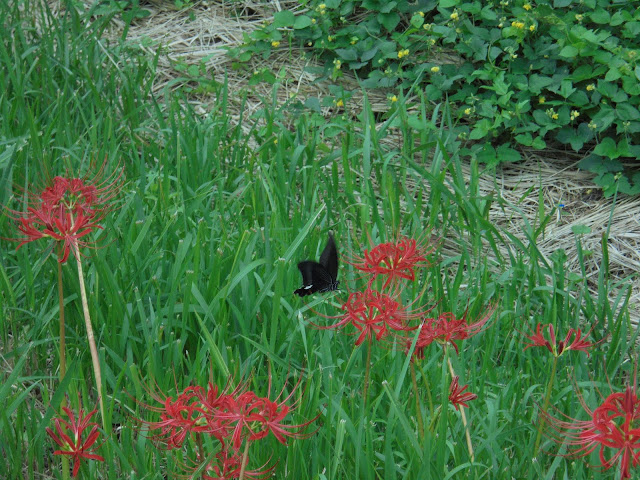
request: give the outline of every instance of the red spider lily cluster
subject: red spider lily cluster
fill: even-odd
[[[491,317],[496,309],[495,305],[489,307],[486,313],[481,318],[474,322],[469,323],[466,318],[466,312],[463,317],[458,319],[453,313],[447,312],[440,315],[436,318],[428,318],[423,321],[422,327],[418,335],[412,359],[424,359],[424,349],[435,341],[443,346],[452,345],[457,354],[459,352],[457,344],[453,341],[466,339],[484,330],[487,322]],[[407,352],[413,343],[413,338],[405,338]]]
[[[582,394],[578,391],[578,398],[583,408],[590,418],[584,421],[580,421],[563,414],[560,418],[556,418],[546,412],[541,412],[546,423],[552,430],[549,436],[559,443],[567,443],[573,450],[567,455],[573,457],[583,457],[598,449],[601,467],[606,470],[612,468],[618,463],[620,468],[620,479],[632,479],[631,468],[640,465],[640,400],[635,387],[627,386],[625,393],[611,393],[596,409],[591,410],[587,405]]]
[[[85,415],[85,411],[81,408],[77,416],[69,407],[62,407],[69,420],[69,421],[58,418],[54,419],[55,427],[55,431],[50,428],[46,428],[47,433],[61,449],[53,451],[55,455],[65,455],[73,458],[74,463],[72,476],[76,477],[79,471],[82,459],[89,459],[93,460],[104,461],[103,457],[93,452],[99,447],[94,445],[100,436],[97,424],[90,421],[92,416],[97,412],[97,408],[88,413],[90,414]],[[88,434],[84,435],[87,429],[90,429]]]
[[[449,400],[454,406],[458,411],[460,405],[468,408],[468,404],[466,402],[474,400],[478,397],[476,394],[469,392],[464,392],[468,388],[468,384],[462,387],[459,386],[459,376],[454,376],[450,385],[449,390]]]
[[[25,244],[43,238],[48,238],[62,245],[58,259],[60,263],[66,262],[71,251],[77,257],[79,253],[79,247],[89,245],[84,238],[94,230],[102,228],[99,223],[111,207],[111,201],[119,192],[122,185],[122,171],[102,181],[105,163],[93,179],[55,176],[50,185],[38,193],[29,192],[30,205],[25,212],[12,211],[14,217],[18,222],[18,230],[26,236],[19,239],[18,249]]]
[[[408,320],[419,318],[424,315],[430,310],[410,311],[398,301],[395,296],[368,288],[363,292],[352,292],[341,308],[345,313],[339,317],[340,321],[333,325],[319,328],[334,328],[338,329],[350,324],[360,332],[354,344],[359,345],[365,340],[371,341],[374,337],[378,341],[386,337],[391,332],[404,332],[414,330],[418,327],[408,325]]]
[[[363,257],[353,256],[349,263],[357,269],[370,275],[369,286],[379,277],[386,278],[382,290],[400,279],[414,281],[416,268],[429,265],[426,256],[435,249],[432,245],[423,244],[414,239],[401,237],[395,242],[389,242],[377,245],[370,251],[365,249]]]
[[[204,476],[203,478],[229,479],[238,477],[242,468],[242,455],[238,453],[243,443],[247,444],[265,438],[271,433],[281,443],[286,445],[286,438],[306,438],[313,433],[300,432],[318,418],[316,417],[302,424],[290,425],[284,423],[286,417],[296,409],[296,402],[291,406],[286,404],[293,396],[300,382],[281,401],[282,392],[275,401],[265,397],[261,397],[247,389],[246,383],[242,383],[231,392],[228,386],[221,390],[210,382],[206,388],[199,386],[186,387],[176,398],[153,393],[153,398],[163,406],[144,405],[147,409],[160,413],[160,420],[153,422],[142,422],[148,431],[157,431],[151,438],[169,450],[180,448],[188,437],[196,435],[207,435],[219,441],[221,449],[215,460],[204,469],[209,472],[213,472],[216,476]],[[272,470],[275,466],[264,470],[244,471],[245,477],[261,478]]]
[[[338,329],[351,325],[359,332],[355,344],[360,346],[364,341],[381,340],[393,333],[393,339],[399,334],[416,329],[418,325],[410,325],[410,321],[424,317],[432,308],[418,308],[413,310],[399,302],[400,284],[401,279],[414,281],[416,268],[430,265],[425,257],[434,249],[429,245],[423,245],[417,240],[401,237],[395,242],[388,242],[375,246],[371,251],[365,250],[363,258],[352,254],[349,263],[359,270],[370,276],[365,290],[352,292],[340,308],[344,313],[335,317],[340,320],[332,325],[319,328]],[[384,278],[383,286],[378,290],[372,287],[377,278]]]
[[[592,343],[585,339],[593,329],[593,327],[583,336],[581,330],[571,328],[564,339],[556,343],[556,338],[554,329],[552,324],[543,325],[538,323],[536,329],[536,333],[532,335],[525,335],[532,343],[525,346],[524,350],[533,347],[545,347],[556,357],[560,356],[565,352],[572,350],[583,351],[589,355],[588,349],[593,347],[600,342]],[[549,341],[544,337],[544,330],[548,331]]]

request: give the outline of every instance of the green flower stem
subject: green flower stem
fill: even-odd
[[[241,466],[241,472],[240,470],[239,480],[243,480],[244,479],[244,475],[247,463],[248,463],[248,458],[249,441],[245,441],[245,448],[243,454]]]
[[[372,338],[369,338],[367,344],[367,355],[365,371],[364,390],[363,388],[364,404],[366,408],[367,402],[367,395],[369,383],[370,371],[371,355],[372,345]]]
[[[420,406],[416,376],[415,369],[415,364],[411,361],[411,376],[415,399],[416,416],[418,425],[418,430],[420,438],[424,438],[424,424]]]
[[[556,373],[558,357],[554,355],[551,373],[547,386],[546,390],[545,397],[542,409],[542,413],[546,413],[549,406],[551,393],[553,389]],[[538,426],[538,430],[535,444],[533,454],[534,458],[537,455],[540,445],[542,437],[542,434],[545,422],[544,415],[541,415]]]
[[[98,353],[92,328],[88,305],[82,266],[79,251],[76,256],[78,271],[82,305],[89,346],[91,354],[99,401],[102,419],[103,427],[106,434],[110,434],[110,428],[107,427],[102,390],[102,379]]]
[[[465,413],[464,406],[459,405],[459,410],[460,408],[462,422],[464,427],[467,445],[470,456],[471,462],[473,462],[475,458],[474,453],[473,447],[470,436],[469,427],[467,423],[466,415]],[[447,355],[447,361],[448,365],[452,378],[456,376],[450,359]]]
[[[58,266],[58,283],[59,305],[59,351],[60,365],[59,378],[61,383],[66,374],[66,352],[65,329],[65,312],[64,305],[63,282],[62,280],[63,276],[62,264],[60,262],[56,262]],[[62,455],[62,475],[64,480],[68,480],[70,478],[69,473],[69,460],[67,456]],[[63,397],[61,403],[61,407],[66,406],[66,397]]]

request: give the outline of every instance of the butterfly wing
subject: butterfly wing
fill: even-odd
[[[326,245],[320,257],[320,264],[325,268],[332,279],[332,282],[335,283],[337,278],[338,268],[338,259],[337,248],[334,239],[333,235],[329,232],[329,237]]]
[[[332,234],[330,232],[328,241],[320,257],[320,262],[308,261],[299,262],[298,267],[302,275],[303,281],[303,286],[293,292],[302,297],[318,292],[334,291],[338,288],[337,276],[338,268],[338,259],[337,248]]]
[[[300,288],[294,291],[294,293],[302,297],[317,292],[328,290],[333,283],[333,279],[325,267],[319,263],[311,261],[303,261],[298,264],[298,268],[302,274],[303,282],[303,286]]]

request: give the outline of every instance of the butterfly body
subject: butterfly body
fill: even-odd
[[[337,279],[338,265],[338,257],[336,245],[332,235],[329,233],[329,239],[320,257],[319,262],[308,260],[298,263],[298,268],[301,273],[303,281],[303,286],[293,292],[302,297],[315,293],[319,293],[337,290],[339,283]]]

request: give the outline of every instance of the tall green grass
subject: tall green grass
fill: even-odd
[[[125,43],[109,44],[100,37],[110,17],[89,18],[70,7],[57,17],[36,1],[0,5],[4,29],[0,46],[0,200],[14,209],[23,209],[23,190],[64,172],[86,173],[92,161],[106,159],[111,170],[124,166],[127,182],[120,202],[96,237],[98,248],[83,250],[90,307],[102,362],[108,413],[116,433],[104,432],[106,463],[91,462],[83,467],[94,478],[174,478],[185,458],[162,451],[136,430],[134,418],[157,420],[139,404],[152,402],[146,387],[174,395],[188,385],[250,378],[250,388],[265,396],[270,374],[274,395],[303,377],[300,406],[290,421],[297,424],[320,414],[310,439],[290,440],[287,448],[271,438],[252,445],[250,468],[277,459],[276,478],[345,479],[510,478],[615,478],[614,470],[603,473],[587,465],[600,463],[596,453],[575,462],[546,453],[564,450],[547,440],[537,458],[532,458],[538,413],[552,362],[543,349],[525,349],[522,332],[530,333],[538,322],[553,323],[561,336],[571,327],[595,325],[594,338],[609,337],[589,355],[572,352],[562,357],[550,404],[578,418],[583,414],[573,388],[577,383],[592,407],[600,401],[595,387],[608,394],[607,379],[621,391],[636,339],[629,322],[624,285],[613,306],[607,298],[613,287],[603,261],[597,297],[589,292],[584,275],[566,273],[566,253],[559,250],[546,259],[536,245],[554,211],[540,211],[536,223],[525,222],[526,242],[491,223],[488,210],[495,204],[515,217],[525,219],[517,204],[501,197],[498,189],[486,196],[479,191],[478,178],[493,175],[472,163],[470,176],[464,175],[445,106],[409,113],[401,103],[381,127],[367,102],[357,119],[330,118],[319,128],[304,111],[293,118],[283,106],[267,101],[258,115],[242,114],[239,122],[232,121],[231,92],[221,80],[212,111],[198,116],[179,89],[160,98],[151,96],[156,61]],[[62,383],[57,379],[57,309],[55,259],[46,255],[46,244],[35,242],[15,250],[16,244],[2,239],[0,273],[2,382],[0,389],[0,478],[62,478],[46,430],[66,394],[73,403],[79,394],[88,408],[95,403],[91,365],[84,334],[77,282],[71,262],[64,269],[69,371]],[[361,278],[343,259],[401,231],[417,237],[429,229],[455,248],[454,255],[434,252],[431,266],[403,291],[402,300],[476,318],[494,301],[498,309],[486,331],[461,343],[460,355],[449,352],[455,371],[478,397],[467,412],[476,461],[470,460],[459,415],[447,402],[448,375],[442,349],[434,344],[417,366],[421,412],[431,430],[418,437],[408,358],[401,350],[373,343],[369,400],[362,399],[367,346],[356,347],[348,330],[318,330],[309,323],[328,324],[318,313],[335,316],[348,291],[364,287]],[[334,230],[343,257],[339,276],[343,291],[304,302],[291,293],[301,284],[296,262],[318,256],[329,230]],[[18,230],[5,211],[0,221],[0,237],[15,238]],[[390,144],[392,130],[402,134]],[[584,256],[578,235],[575,249]]]

